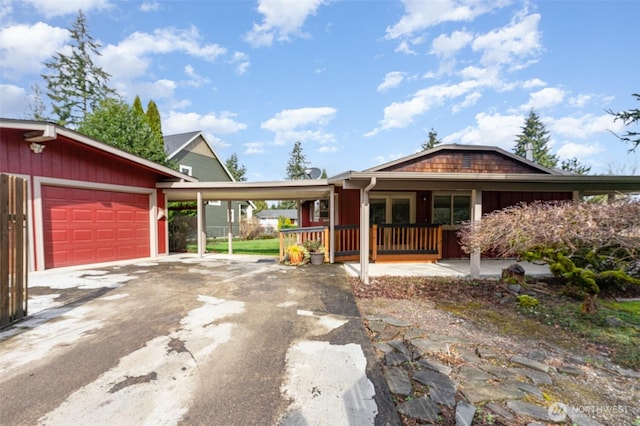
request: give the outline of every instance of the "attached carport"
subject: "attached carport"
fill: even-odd
[[[231,201],[246,200],[293,200],[300,201],[322,199],[329,199],[330,207],[330,262],[334,263],[334,250],[335,202],[334,186],[327,183],[327,179],[310,180],[275,181],[259,182],[164,182],[158,183],[157,188],[162,190],[168,201],[197,201],[197,236],[198,256],[204,256],[206,249],[206,231],[204,209],[204,201],[227,201],[229,210]],[[232,253],[231,235],[229,235],[229,253]]]

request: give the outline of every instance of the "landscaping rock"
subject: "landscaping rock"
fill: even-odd
[[[511,412],[499,405],[495,403],[486,403],[485,408],[496,414],[500,416],[506,420],[511,421],[515,419],[515,418]]]
[[[561,366],[563,367],[558,367],[557,370],[560,373],[567,374],[576,376],[583,375],[584,375],[584,371],[582,369],[574,367],[568,366]]]
[[[478,384],[482,384],[486,383],[490,380],[496,377],[483,371],[476,367],[470,366],[462,366],[458,374],[458,379],[463,383]]]
[[[375,344],[374,342],[374,347],[384,353],[392,352],[394,350],[390,345],[385,342],[376,342]]]
[[[455,417],[456,419],[456,426],[471,426],[473,421],[474,416],[476,411],[476,407],[464,401],[459,401],[456,407]]]
[[[519,399],[524,398],[527,394],[512,384],[498,385],[488,383],[484,384],[479,383],[469,386],[465,384],[461,384],[461,391],[466,398],[473,404],[480,403],[486,401],[493,401]]]
[[[421,366],[431,370],[436,371],[442,374],[446,375],[450,375],[452,371],[452,368],[436,361],[423,359],[420,359],[417,363]]]
[[[522,357],[518,356],[512,356],[509,361],[546,373],[549,373],[551,367],[547,365],[537,361]]]
[[[515,383],[515,384],[517,388],[536,398],[541,401],[544,401],[544,396],[542,391],[535,386],[530,384],[521,382],[520,382]]]
[[[422,397],[410,400],[398,406],[397,411],[402,414],[409,417],[423,421],[433,422],[437,421],[440,413],[440,410],[435,403],[423,395]]]
[[[497,357],[497,355],[489,350],[484,348],[476,348],[475,352],[480,358],[487,359],[492,359]]]
[[[483,361],[482,360],[473,350],[472,350],[465,347],[456,347],[456,351],[460,354],[465,361],[471,364],[477,364]]]
[[[492,365],[480,365],[479,368],[501,379],[519,380],[526,377],[525,375],[515,369],[498,366]]]
[[[385,330],[386,326],[384,322],[380,320],[372,320],[368,322],[367,326],[372,332],[379,333],[383,332]]]
[[[455,389],[447,388],[433,387],[429,387],[429,393],[430,399],[436,403],[452,408],[456,405],[456,394]]]
[[[428,335],[427,331],[422,329],[416,328],[411,328],[405,332],[404,337],[405,340],[410,341],[417,338],[422,338],[427,336]]]
[[[410,351],[407,347],[402,340],[394,340],[386,342],[397,351],[401,353],[406,355],[410,355]]]
[[[527,358],[533,360],[537,361],[542,362],[547,358],[546,354],[540,351],[536,350],[532,351],[527,354]]]
[[[411,341],[412,345],[423,354],[434,353],[440,352],[441,353],[445,353],[449,352],[451,347],[448,343],[442,342],[433,341],[429,339],[415,339]]]
[[[508,286],[509,291],[513,292],[514,293],[520,293],[522,286],[518,284],[512,284]]]
[[[407,355],[403,353],[393,351],[385,354],[385,364],[388,366],[398,366],[406,362],[411,361],[411,358]]]
[[[522,375],[532,380],[535,385],[552,385],[553,383],[551,376],[549,374],[539,371],[529,369],[525,368],[513,368],[512,370],[517,372]]]
[[[391,325],[395,327],[407,327],[411,326],[411,324],[405,321],[392,317],[385,317],[381,319],[384,323]]]
[[[443,374],[430,370],[422,370],[417,372],[413,376],[413,380],[430,387],[440,389],[441,391],[453,393],[455,394],[456,390],[455,385],[449,377]]]
[[[516,401],[512,400],[507,402],[507,407],[519,415],[532,418],[538,420],[549,423],[563,423],[566,418],[557,418],[560,416],[550,416],[549,411],[547,408],[525,402],[521,401]]]
[[[397,367],[388,367],[384,369],[384,376],[389,388],[391,392],[397,395],[404,396],[408,396],[412,394],[413,389],[407,372],[403,368]]]
[[[574,408],[567,406],[566,409],[567,415],[571,421],[571,423],[581,426],[605,426],[593,419],[592,419],[585,414]]]

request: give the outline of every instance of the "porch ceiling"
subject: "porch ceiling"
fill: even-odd
[[[349,189],[360,189],[365,187],[370,183],[372,178],[376,177],[376,183],[372,190],[471,190],[504,191],[579,191],[585,195],[593,195],[616,192],[631,193],[640,193],[640,176],[588,175],[503,174],[489,173],[426,173],[404,172],[348,172],[329,179],[329,183]]]
[[[333,186],[328,184],[326,179],[311,180],[282,181],[270,182],[161,182],[157,184],[157,188],[162,189],[170,201],[193,201],[197,199],[197,193],[201,191],[203,200],[224,200],[228,201],[239,200],[307,200],[328,198]]]

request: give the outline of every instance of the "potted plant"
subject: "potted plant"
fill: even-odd
[[[303,264],[307,262],[309,257],[309,253],[307,249],[303,246],[297,245],[292,245],[286,249],[286,255],[285,261],[288,261],[290,265],[299,265]]]
[[[324,246],[320,240],[308,240],[303,243],[304,248],[309,252],[310,262],[314,265],[319,265],[323,263],[325,255],[325,250]]]

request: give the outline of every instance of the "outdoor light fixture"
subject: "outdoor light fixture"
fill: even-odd
[[[45,147],[44,142],[55,140],[57,138],[57,134],[55,126],[51,123],[47,123],[44,128],[45,129],[39,130],[31,131],[24,134],[24,138],[26,142],[30,143],[29,147],[33,153],[38,154],[42,153]]]
[[[36,154],[40,154],[44,150],[45,146],[44,144],[40,144],[36,142],[32,142],[29,146],[30,149]]]

